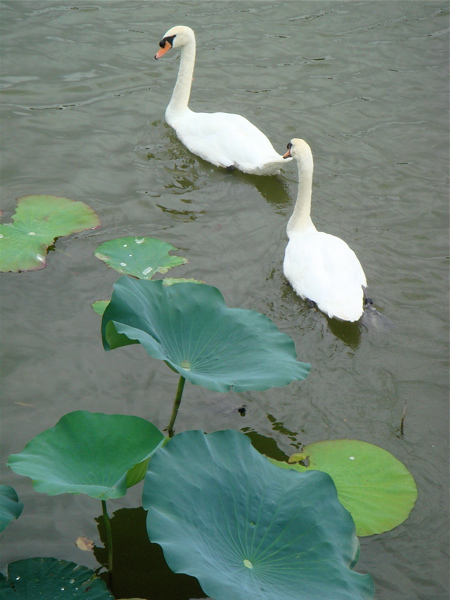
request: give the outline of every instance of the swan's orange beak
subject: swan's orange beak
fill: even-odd
[[[172,48],[172,46],[168,40],[165,40],[165,44],[161,48],[155,55],[154,58],[157,59],[161,58],[166,52]]]
[[[289,148],[285,154],[283,156],[284,159],[291,157],[290,148]]]

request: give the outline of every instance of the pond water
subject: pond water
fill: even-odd
[[[168,426],[177,377],[137,345],[107,353],[101,347],[100,319],[91,309],[92,301],[109,298],[118,274],[93,256],[103,241],[127,235],[153,236],[175,245],[190,262],[170,274],[200,279],[219,288],[229,306],[255,309],[265,314],[294,339],[299,360],[313,365],[307,381],[264,392],[218,394],[187,383],[176,428],[211,431],[228,428],[252,432],[263,452],[273,438],[282,453],[289,455],[301,445],[325,439],[354,438],[382,446],[407,465],[417,481],[420,496],[408,520],[391,532],[361,539],[361,556],[356,569],[373,575],[379,600],[439,600],[447,597],[448,391],[448,275],[446,261],[448,234],[448,3],[441,1],[228,2],[15,0],[1,2],[2,74],[2,209],[7,222],[14,211],[16,197],[39,193],[52,194],[87,202],[101,216],[102,228],[58,240],[43,271],[2,275],[2,481],[15,487],[25,507],[22,517],[3,532],[1,568],[13,560],[35,556],[57,556],[96,568],[96,560],[73,545],[79,534],[99,542],[95,519],[100,513],[100,503],[89,498],[67,495],[52,497],[34,492],[28,479],[17,476],[4,466],[8,454],[20,452],[29,439],[55,424],[66,412],[78,409],[143,416],[162,429]],[[175,50],[157,62],[152,59],[163,33],[179,23],[196,29],[197,57],[191,103],[193,110],[237,112],[261,127],[280,153],[292,137],[306,138],[314,153],[313,219],[318,228],[341,237],[355,250],[366,272],[374,304],[396,327],[386,332],[331,321],[299,299],[284,280],[281,267],[286,241],[286,226],[297,190],[297,167],[291,162],[278,177],[259,177],[218,169],[188,153],[164,121],[164,110],[170,98],[179,63]],[[135,487],[122,499],[111,503],[111,510],[140,506],[141,485]],[[404,414],[403,436],[398,432]]]

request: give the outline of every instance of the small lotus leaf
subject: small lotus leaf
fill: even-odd
[[[41,269],[45,267],[47,250],[57,237],[66,236],[73,233],[96,228],[100,226],[100,222],[95,212],[88,206],[82,202],[59,197],[43,195],[19,197],[17,204],[17,209],[12,218],[13,223],[0,224],[0,271],[4,272],[11,271],[15,272]]]
[[[113,600],[113,596],[107,589],[105,582],[96,576],[94,571],[74,563],[54,558],[32,558],[13,562],[8,565],[8,579],[0,574],[0,598],[15,600],[32,600],[36,599],[49,600],[80,600]]]
[[[153,424],[139,417],[126,415],[112,415],[82,411],[75,411],[64,416],[54,427],[43,432],[30,441],[21,453],[10,455],[8,465],[18,474],[30,477],[36,490],[51,495],[66,493],[83,493],[102,500],[124,496],[127,489],[127,474],[130,469],[152,455],[164,441],[164,436]]]
[[[14,519],[17,519],[20,515],[23,509],[23,504],[20,502],[16,492],[11,486],[5,485],[0,485],[0,532],[4,530],[9,523]]]
[[[294,342],[288,335],[281,333],[267,317],[253,310],[228,308],[219,290],[206,284],[181,283],[171,286],[164,286],[162,281],[146,281],[122,276],[115,284],[111,301],[104,313],[102,321],[102,336],[105,349],[109,350],[126,344],[118,343],[116,333],[123,334],[130,340],[138,340],[152,358],[163,360],[177,372],[193,383],[216,391],[225,392],[231,388],[235,391],[258,390],[284,386],[295,380],[303,380],[307,375],[311,365],[297,361]]]
[[[109,303],[109,300],[100,300],[93,302],[92,307],[95,313],[99,315],[100,316],[102,316],[107,307]]]
[[[175,256],[169,256],[169,252],[177,249],[170,244],[155,238],[145,237],[125,237],[108,241],[99,246],[95,252],[95,256],[106,263],[110,267],[121,273],[134,276],[139,279],[151,279],[155,273],[165,273],[170,269],[188,262],[186,258]]]
[[[301,454],[294,454],[289,460],[291,464],[270,460],[275,464],[284,468],[294,469],[301,472],[316,470],[328,473],[332,478],[336,486],[339,499],[343,505],[352,515],[355,522],[357,535],[366,536],[391,530],[406,520],[414,505],[417,498],[417,488],[413,477],[406,467],[389,452],[375,445],[363,441],[342,439],[317,442],[306,446]],[[308,467],[293,462],[308,460]]]
[[[149,538],[162,546],[168,566],[176,573],[185,573],[196,577],[206,594],[217,600],[360,600],[373,598],[373,583],[371,577],[351,570],[358,558],[359,546],[351,516],[338,501],[335,486],[329,476],[319,472],[297,473],[276,468],[252,447],[249,438],[237,431],[225,430],[205,435],[199,431],[187,431],[173,437],[152,459],[145,480],[143,496],[143,507],[148,509],[147,528]]]

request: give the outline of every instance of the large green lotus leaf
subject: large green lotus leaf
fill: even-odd
[[[82,411],[75,411],[64,416],[54,427],[43,432],[30,441],[21,453],[10,455],[8,465],[18,474],[30,477],[36,490],[51,495],[66,493],[81,493],[103,500],[120,497],[126,493],[127,485],[127,474],[130,469],[152,455],[164,441],[164,436],[153,424],[139,417],[127,415],[112,415]]]
[[[206,594],[217,600],[359,600],[373,598],[373,578],[351,570],[359,556],[359,545],[352,518],[339,502],[334,484],[329,476],[317,471],[302,473],[277,468],[251,446],[250,440],[241,432],[226,430],[205,435],[199,431],[189,431],[176,435],[152,458],[145,480],[143,498],[144,508],[148,509],[147,528],[149,538],[162,546],[168,566],[175,572],[182,572],[196,577]]]
[[[17,519],[20,515],[23,509],[23,504],[20,502],[16,492],[11,486],[5,485],[0,485],[0,532],[4,530],[9,523],[14,519]]]
[[[169,256],[169,252],[177,249],[170,244],[155,238],[145,237],[125,237],[105,242],[96,249],[95,256],[106,263],[110,267],[121,273],[131,275],[139,279],[151,279],[156,272],[165,273],[172,268],[188,262],[186,258],[175,256]]]
[[[284,468],[294,469],[301,472],[316,470],[328,473],[332,478],[336,486],[339,499],[343,505],[352,515],[355,522],[357,535],[366,536],[391,530],[406,520],[417,499],[417,488],[413,477],[406,467],[389,452],[375,445],[363,441],[342,439],[318,442],[305,446],[302,454],[294,454],[289,460],[291,464],[270,460],[275,464]],[[307,467],[294,461],[305,461],[309,463]]]
[[[104,348],[108,350],[118,347],[116,333],[123,334],[130,340],[138,340],[152,357],[163,360],[176,371],[194,384],[201,385],[212,390],[223,392],[231,388],[235,391],[260,390],[287,385],[290,381],[305,379],[311,366],[297,361],[294,343],[288,335],[281,333],[267,317],[255,311],[227,307],[219,290],[206,284],[182,283],[171,286],[164,286],[162,281],[137,280],[129,277],[121,277],[115,284],[111,301],[104,313],[102,321],[102,333]],[[114,326],[113,335],[109,335],[110,326]]]
[[[14,562],[8,565],[8,579],[0,574],[0,596],[6,600],[35,600],[39,599],[46,600],[80,600],[113,600],[113,596],[107,589],[106,585],[102,579],[98,578],[92,570],[74,563],[54,558],[31,558]]]
[[[0,272],[12,271],[14,272],[40,269],[46,267],[46,256],[48,247],[53,244],[55,238],[90,229],[100,227],[100,221],[94,210],[82,202],[60,197],[45,195],[24,196],[18,199],[16,211],[12,218],[13,223],[5,224],[0,224]]]

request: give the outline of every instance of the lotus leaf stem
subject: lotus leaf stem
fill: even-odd
[[[174,425],[178,412],[181,401],[182,396],[185,382],[185,378],[181,375],[180,377],[174,402],[172,414],[170,422],[168,426],[168,434],[170,438],[174,436]]]
[[[103,517],[105,527],[106,535],[106,545],[108,561],[107,566],[108,569],[109,583],[110,590],[112,590],[112,583],[113,561],[113,554],[112,533],[111,524],[109,516],[107,509],[106,500],[101,500],[102,505]]]

